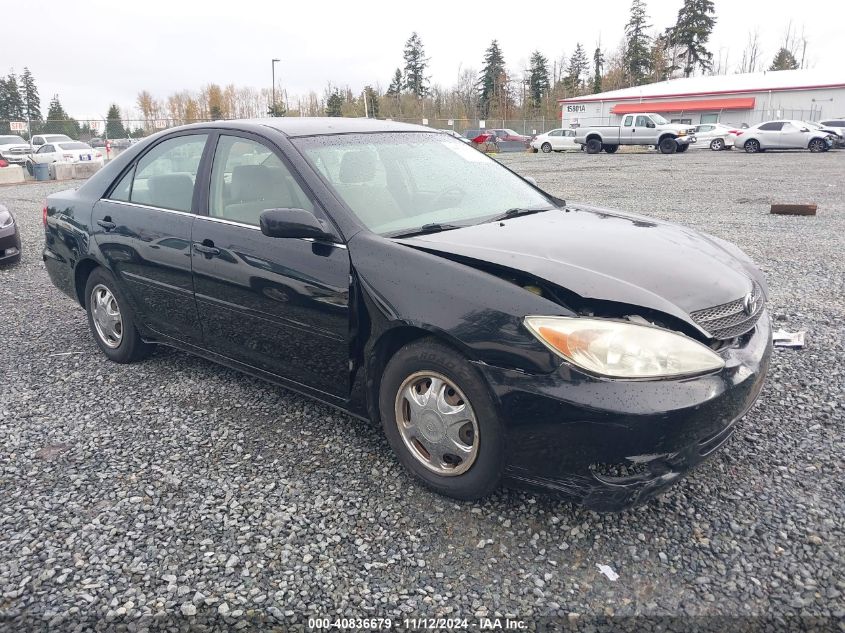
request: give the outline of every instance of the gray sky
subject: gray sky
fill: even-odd
[[[396,67],[401,65],[403,44],[414,29],[419,32],[430,60],[431,81],[448,87],[455,83],[460,67],[480,69],[484,51],[494,37],[498,39],[512,72],[526,68],[530,52],[539,48],[551,61],[570,54],[580,40],[590,56],[600,36],[603,48],[613,50],[622,38],[631,0],[559,0],[555,2],[484,2],[484,10],[468,9],[466,3],[435,0],[418,3],[399,0],[260,2],[253,0],[149,0],[129,2],[67,0],[42,4],[44,10],[25,27],[6,26],[0,61],[0,74],[30,66],[38,83],[44,112],[52,95],[57,92],[66,110],[75,118],[103,117],[111,101],[134,111],[137,92],[144,88],[160,99],[177,90],[196,90],[209,83],[270,87],[270,59],[278,57],[277,79],[292,96],[314,90],[321,94],[328,81],[358,91],[368,82],[386,88]],[[727,56],[731,72],[739,62],[750,30],[759,29],[764,59],[769,64],[790,20],[809,39],[808,58],[810,67],[838,69],[845,55],[841,20],[831,18],[835,3],[830,0],[784,1],[715,0],[718,21],[709,46],[716,59]],[[661,29],[673,23],[683,0],[647,0],[651,24]],[[51,46],[32,34],[56,33]]]

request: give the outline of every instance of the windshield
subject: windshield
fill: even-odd
[[[656,113],[652,113],[649,115],[656,124],[661,125],[667,124],[670,122],[660,115]]]
[[[87,144],[79,142],[74,142],[72,143],[63,143],[59,144],[59,147],[64,150],[79,150],[92,149]]]
[[[26,141],[22,137],[18,136],[0,136],[0,145],[21,144],[26,144]]]
[[[497,162],[464,143],[439,133],[402,132],[321,136],[292,139],[311,164],[326,180],[362,223],[375,233],[392,234],[413,230],[428,224],[470,225],[497,216],[510,209],[546,209],[554,207],[548,198]]]

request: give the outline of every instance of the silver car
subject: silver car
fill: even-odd
[[[743,148],[747,153],[755,153],[771,149],[808,149],[812,152],[822,152],[832,148],[833,142],[828,134],[811,128],[801,121],[795,120],[780,120],[761,123],[738,132],[735,146]]]
[[[698,149],[708,148],[714,151],[719,151],[727,149],[733,149],[737,136],[738,128],[719,123],[706,123],[695,126],[696,143],[691,144],[691,148]]]

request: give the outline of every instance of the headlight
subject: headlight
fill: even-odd
[[[0,228],[4,228],[11,225],[13,222],[13,218],[10,212],[4,209],[0,209]]]
[[[705,346],[683,335],[655,327],[595,318],[526,316],[524,322],[529,331],[554,352],[581,368],[598,375],[616,378],[652,378],[675,377],[699,374],[721,369],[724,365],[722,358]]]

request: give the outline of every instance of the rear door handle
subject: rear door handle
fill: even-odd
[[[217,255],[220,253],[220,249],[215,247],[212,241],[205,239],[202,243],[194,242],[194,249],[198,252],[202,253],[209,256]]]
[[[115,228],[117,224],[113,223],[108,215],[103,219],[96,222],[101,227],[107,232]]]

